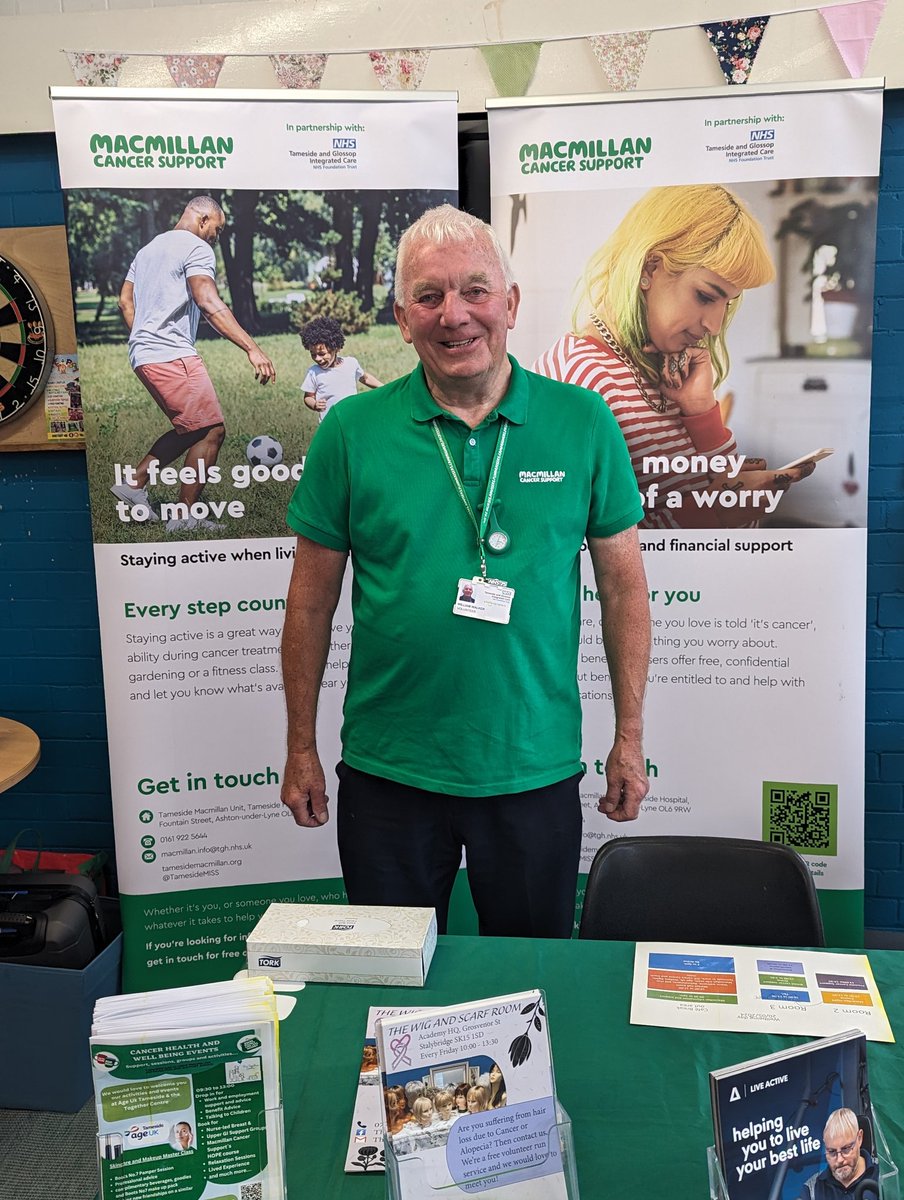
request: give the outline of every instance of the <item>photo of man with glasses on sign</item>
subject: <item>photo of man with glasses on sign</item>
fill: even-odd
[[[862,1146],[863,1134],[857,1116],[851,1109],[841,1108],[830,1114],[823,1133],[823,1146],[827,1163],[826,1168],[806,1181],[800,1195],[800,1200],[833,1200],[837,1197],[855,1196],[858,1200],[879,1200],[878,1165]]]

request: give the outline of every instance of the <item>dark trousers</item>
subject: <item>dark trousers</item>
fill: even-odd
[[[337,836],[344,881],[350,904],[435,907],[439,931],[445,933],[450,895],[465,848],[468,879],[482,935],[567,938],[572,935],[582,828],[579,774],[555,784],[515,794],[477,797],[461,797],[425,791],[368,774],[340,762],[338,766]]]

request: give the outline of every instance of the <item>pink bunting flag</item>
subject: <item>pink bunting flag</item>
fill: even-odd
[[[429,49],[397,49],[382,51],[370,51],[369,56],[376,76],[384,90],[415,90],[420,87],[429,58]]]
[[[744,84],[748,81],[769,17],[762,16],[701,24],[720,62],[727,84]]]
[[[83,52],[65,51],[67,57],[78,85],[95,87],[102,86],[117,86],[122,65],[127,61],[128,55],[102,52]]]
[[[886,6],[886,0],[866,0],[866,2],[854,3],[819,9],[821,15],[851,77],[858,78],[862,76],[880,21]]]
[[[614,91],[630,91],[636,89],[638,79],[644,63],[651,35],[651,31],[634,31],[630,32],[589,36],[589,40],[594,53],[611,86]]]
[[[268,56],[281,86],[293,89],[316,89],[320,87],[328,55],[320,53],[307,53],[305,54],[277,54]]]
[[[225,55],[165,55],[165,59],[168,70],[177,87],[215,87],[219,75],[225,59]]]

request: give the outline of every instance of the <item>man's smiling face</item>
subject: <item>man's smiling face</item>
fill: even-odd
[[[414,345],[431,384],[441,392],[462,391],[470,380],[479,388],[482,381],[491,379],[506,362],[507,332],[514,327],[520,296],[517,286],[506,287],[503,270],[490,246],[482,241],[438,244],[422,240],[412,248],[405,275],[410,282],[404,304],[395,303],[395,315],[405,341]]]

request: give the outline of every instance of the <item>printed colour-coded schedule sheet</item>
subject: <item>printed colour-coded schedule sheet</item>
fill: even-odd
[[[641,943],[636,948],[632,994],[631,1023],[666,1027],[826,1036],[856,1025],[872,1040],[890,1042],[895,1040],[866,955],[770,948]]]

